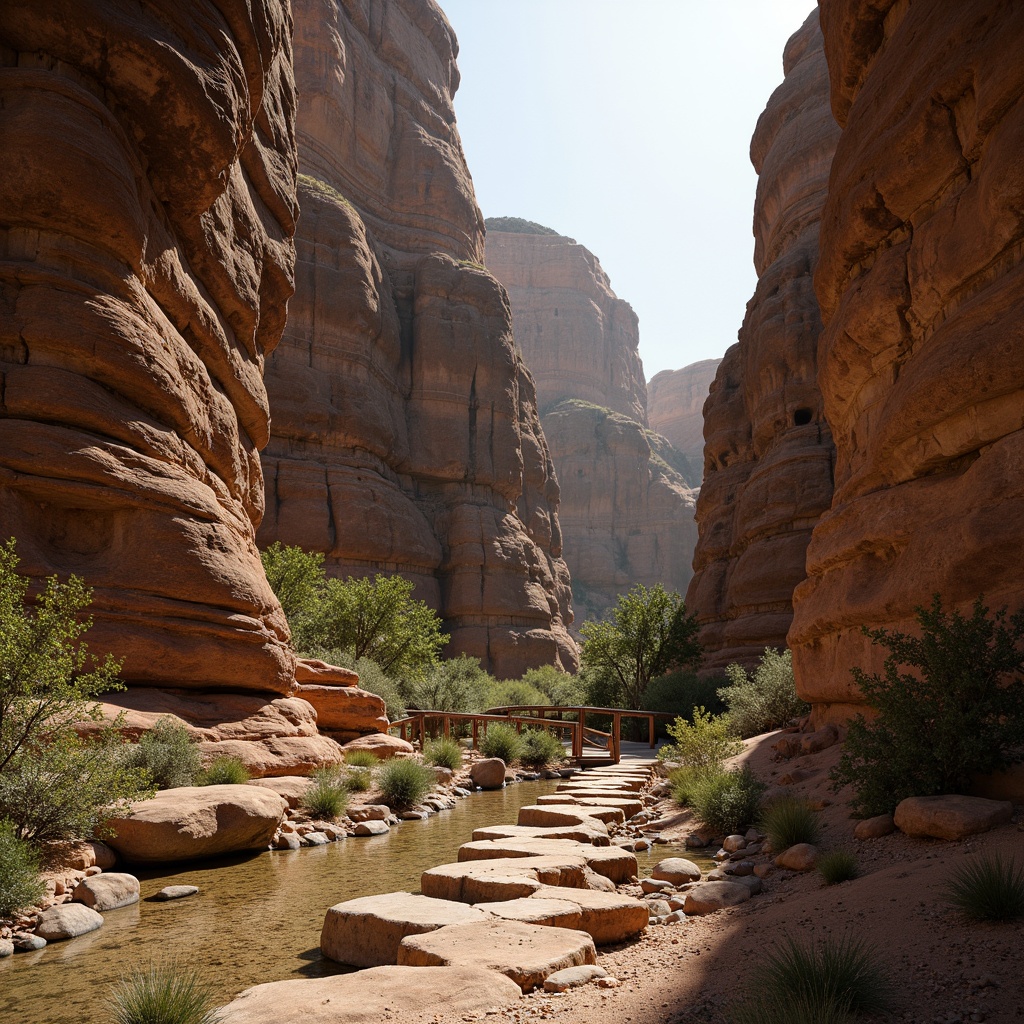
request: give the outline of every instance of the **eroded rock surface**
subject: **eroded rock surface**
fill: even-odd
[[[914,608],[940,592],[947,607],[968,608],[982,592],[989,606],[1021,607],[1024,552],[1020,539],[1024,513],[1024,329],[1020,313],[1024,290],[1024,175],[1020,158],[1024,116],[1024,66],[1019,58],[1024,6],[1010,2],[928,5],[850,0],[823,4],[821,18],[832,84],[832,108],[842,128],[821,223],[821,253],[814,281],[825,327],[821,338],[819,383],[836,446],[835,493],[831,509],[817,525],[807,554],[807,580],[797,589],[791,641],[799,692],[815,704],[815,719],[845,718],[861,701],[848,667],[878,670],[885,651],[860,632],[861,624],[915,631]]]
[[[417,595],[439,610],[452,637],[451,649],[477,656],[497,676],[518,676],[529,666],[551,663],[574,669],[579,655],[566,629],[571,619],[568,569],[562,560],[558,486],[537,413],[533,382],[513,343],[510,311],[503,290],[481,265],[483,226],[457,132],[451,99],[458,85],[455,37],[437,3],[395,0],[366,7],[333,0],[296,0],[294,7],[301,207],[296,290],[284,339],[266,370],[274,415],[271,441],[264,455],[268,506],[259,542],[279,541],[325,552],[328,571],[339,576],[398,572],[417,583]]]
[[[686,459],[689,472],[683,474],[688,483],[695,488],[701,485],[704,456],[704,405],[722,359],[702,360],[679,369],[661,371],[647,382],[647,414],[650,427],[669,441]]]
[[[828,73],[816,10],[787,44],[784,56],[785,77],[760,117],[751,144],[751,158],[759,177],[754,213],[755,263],[759,279],[738,337],[719,365],[705,408],[704,478],[697,506],[698,540],[686,603],[699,619],[707,669],[719,669],[731,662],[754,663],[768,646],[783,648],[793,616],[792,591],[805,577],[805,555],[812,528],[831,501],[833,446],[817,383],[817,349],[821,323],[812,277],[817,260],[819,222],[828,187],[829,168],[839,132],[828,105]]]
[[[543,427],[560,485],[563,552],[571,574],[577,619],[597,618],[635,583],[662,584],[682,592],[689,581],[695,533],[691,464],[665,439],[648,429],[647,392],[638,350],[638,321],[630,305],[616,296],[597,258],[572,239],[556,234],[490,230],[487,234],[486,264],[507,289],[512,308],[515,338],[535,379]]]

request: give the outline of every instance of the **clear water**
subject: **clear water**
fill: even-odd
[[[262,982],[339,973],[349,970],[319,956],[319,936],[326,910],[335,903],[365,895],[393,891],[418,891],[422,870],[457,860],[458,846],[470,840],[474,828],[516,822],[519,808],[556,789],[554,780],[515,785],[499,791],[476,794],[423,822],[405,822],[386,836],[349,839],[325,846],[180,865],[175,868],[137,869],[143,901],[106,914],[103,927],[88,935],[0,961],[0,1023],[5,1024],[74,1024],[107,1021],[110,990],[127,969],[172,959],[196,965],[215,990],[218,1003],[225,1002],[243,989]],[[201,890],[197,896],[159,904],[146,899],[168,884],[194,884]],[[681,851],[661,845],[638,857],[642,876],[658,861]]]

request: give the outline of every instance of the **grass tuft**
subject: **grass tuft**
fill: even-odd
[[[946,898],[950,904],[975,920],[994,921],[1012,920],[1024,916],[1024,867],[1018,868],[1014,856],[1005,861],[998,852],[969,859],[954,868],[946,887]]]
[[[344,758],[345,764],[351,767],[368,768],[375,768],[380,762],[378,757],[370,751],[366,750],[355,750],[345,753]]]
[[[462,749],[455,739],[439,739],[426,744],[424,751],[424,759],[427,764],[445,768],[456,771],[462,766]]]
[[[819,856],[816,866],[826,884],[832,885],[851,880],[859,875],[856,857],[852,851],[843,849],[836,849],[825,853]]]
[[[46,889],[39,875],[39,858],[30,844],[18,837],[15,826],[8,819],[1,819],[0,824],[0,916],[8,916],[18,909],[33,905],[45,895]]]
[[[313,784],[304,796],[302,804],[312,817],[325,820],[334,820],[341,816],[347,808],[349,792],[345,775],[342,769],[336,765],[316,769],[312,774]]]
[[[392,808],[404,808],[417,804],[435,785],[435,776],[431,769],[416,760],[395,758],[388,761],[379,769],[377,782],[382,794],[382,801]]]
[[[529,730],[522,735],[522,751],[520,755],[520,760],[523,765],[535,769],[540,769],[550,764],[559,764],[566,759],[565,749],[557,736],[546,730]]]
[[[762,812],[758,825],[768,838],[774,851],[778,854],[794,845],[805,843],[814,844],[820,839],[820,826],[815,811],[804,801],[788,796],[772,801]]]
[[[521,737],[512,726],[499,723],[489,725],[485,735],[480,744],[480,749],[486,758],[499,758],[508,765],[519,759],[523,749],[523,742]]]
[[[199,775],[196,780],[198,785],[203,786],[229,784],[246,784],[250,779],[250,775],[240,758],[228,756],[222,756],[217,758],[206,768]]]
[[[155,965],[134,971],[123,977],[113,991],[111,1020],[116,1024],[216,1024],[221,1018],[214,1008],[211,986],[202,979],[197,969],[172,963],[165,965]]]
[[[353,767],[348,770],[345,776],[344,784],[348,792],[352,793],[357,792],[364,792],[370,789],[373,783],[373,777],[371,769],[360,767]]]
[[[730,834],[743,832],[754,822],[760,799],[766,787],[756,779],[747,765],[737,770],[711,773],[698,776],[691,784],[691,806],[698,818],[715,833]]]

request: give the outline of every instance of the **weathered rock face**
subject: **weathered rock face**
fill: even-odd
[[[760,278],[738,338],[722,360],[705,407],[704,479],[697,505],[698,540],[686,605],[698,614],[708,670],[757,660],[766,646],[783,647],[792,618],[792,593],[805,574],[805,555],[812,527],[829,505],[832,493],[833,446],[816,381],[816,352],[821,326],[812,280],[817,254],[819,220],[827,189],[829,167],[839,132],[828,106],[828,76],[816,10],[787,44],[784,57],[785,79],[761,114],[751,145],[751,157],[759,176],[754,216],[755,264]]]
[[[684,478],[687,462],[667,440],[647,429],[647,390],[638,350],[638,322],[630,306],[613,294],[607,277],[594,255],[571,239],[554,234],[489,230],[485,262],[506,288],[512,305],[516,340],[537,383],[543,426],[560,484],[563,550],[572,578],[577,621],[599,617],[636,582],[683,591],[689,581],[695,536],[694,494]]]
[[[650,427],[669,441],[686,459],[686,471],[682,474],[690,486],[697,488],[701,485],[704,456],[704,423],[703,408],[722,359],[706,359],[676,370],[663,370],[647,382],[647,414]]]
[[[288,4],[279,0],[193,0],[182,9],[81,0],[37,5],[14,0],[5,5],[0,35],[0,134],[4,141],[0,282],[0,537],[16,536],[23,570],[35,577],[76,572],[94,587],[92,649],[124,657],[123,676],[132,683],[285,692],[291,684],[294,660],[283,615],[264,578],[253,536],[265,503],[258,451],[268,438],[268,402],[262,379],[264,359],[280,338],[293,279],[295,194],[294,96]]]
[[[808,580],[797,590],[791,639],[799,688],[821,719],[847,715],[859,700],[848,667],[876,669],[884,652],[859,632],[860,624],[913,629],[913,609],[940,592],[946,605],[966,609],[981,592],[990,606],[1022,605],[1024,494],[1024,339],[1020,312],[1024,291],[1024,174],[1020,160],[1024,117],[1024,70],[1019,59],[1024,9],[1015,3],[916,5],[850,1],[823,4],[821,18],[832,83],[832,108],[843,129],[833,164],[815,283],[825,325],[820,347],[820,386],[836,443],[835,495],[831,510],[815,529],[807,560]]]
[[[571,619],[568,571],[561,557],[557,483],[538,417],[532,381],[513,344],[509,306],[499,284],[480,267],[483,228],[455,125],[451,98],[458,84],[454,36],[437,4],[390,0],[364,8],[336,0],[300,0],[295,4],[301,218],[299,231],[297,287],[284,340],[266,370],[274,416],[272,440],[264,455],[268,507],[259,542],[280,541],[326,552],[328,571],[341,575],[397,572],[417,582],[417,594],[439,610],[452,637],[451,649],[477,656],[497,675],[516,676],[532,665],[556,662],[573,669],[579,657],[566,628]]]

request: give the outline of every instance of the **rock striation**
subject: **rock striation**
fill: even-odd
[[[543,428],[560,484],[563,551],[572,579],[577,620],[598,618],[636,582],[684,591],[689,580],[696,532],[693,520],[695,496],[686,478],[693,473],[684,456],[647,426],[647,392],[638,347],[638,321],[631,307],[611,290],[609,279],[594,255],[573,240],[522,220],[516,230],[495,230],[513,219],[501,218],[487,231],[486,264],[507,289],[513,312],[515,338],[536,381]]]
[[[262,378],[265,359],[279,341],[293,284],[296,156],[289,5],[281,0],[192,0],[184,6],[112,4],[103,0],[59,0],[44,7],[16,0],[5,5],[0,35],[0,134],[4,141],[0,236],[0,537],[17,537],[22,570],[34,578],[77,573],[93,587],[91,648],[124,658],[123,677],[133,684],[286,693],[295,669],[286,622],[262,571],[254,539],[265,501],[258,451],[269,438],[269,406]]]
[[[828,106],[828,72],[816,10],[787,44],[784,56],[785,78],[760,116],[751,144],[751,158],[759,177],[754,214],[756,287],[737,340],[720,363],[705,406],[704,478],[697,504],[698,541],[686,604],[700,620],[706,670],[720,669],[731,662],[754,663],[767,646],[783,648],[793,616],[792,594],[805,575],[805,555],[813,526],[829,506],[832,494],[833,444],[817,383],[817,354],[821,323],[812,277],[817,261],[819,222],[828,187],[828,173],[839,132]]]
[[[572,619],[568,571],[562,559],[558,484],[537,413],[533,380],[513,344],[510,309],[501,286],[481,267],[483,227],[456,127],[452,99],[459,82],[454,35],[437,3],[390,0],[367,6],[331,0],[296,0],[294,5],[301,219],[297,239],[297,283],[283,342],[267,365],[267,385],[274,413],[271,441],[263,455],[268,505],[259,543],[279,541],[325,552],[329,574],[400,573],[417,583],[417,595],[439,610],[452,637],[451,649],[478,657],[497,676],[518,676],[528,667],[551,662],[573,670],[579,656],[566,628]]]
[[[704,423],[703,408],[722,359],[706,359],[678,369],[661,371],[647,382],[647,414],[650,427],[677,449],[686,460],[686,472],[681,472],[690,486],[697,488],[701,486],[704,457]]]
[[[849,666],[875,670],[884,652],[859,632],[862,624],[912,631],[915,609],[940,592],[946,606],[967,609],[981,592],[990,606],[1022,606],[1024,495],[1024,341],[1020,311],[1024,293],[1024,175],[1020,158],[1024,126],[1024,69],[1019,58],[1024,8],[1013,2],[919,5],[880,0],[823,3],[821,20],[831,79],[832,110],[842,127],[821,224],[821,244],[815,284],[825,327],[819,345],[819,384],[836,447],[835,492],[831,507],[816,526],[807,555],[807,579],[797,588],[791,640],[799,691],[815,704],[815,719],[843,718],[859,706]]]

